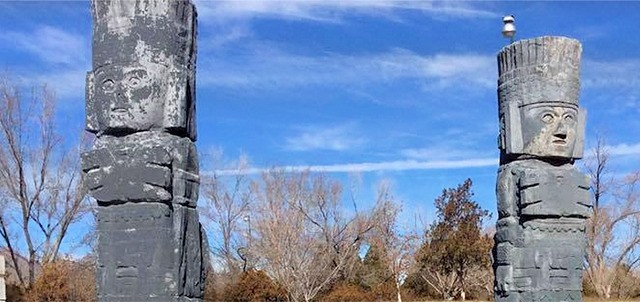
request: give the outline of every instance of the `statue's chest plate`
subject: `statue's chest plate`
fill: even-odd
[[[519,196],[519,208],[521,216],[542,216],[565,217],[589,217],[591,205],[589,194],[589,180],[587,176],[573,169],[550,168],[540,169],[527,168],[520,171],[518,180]]]

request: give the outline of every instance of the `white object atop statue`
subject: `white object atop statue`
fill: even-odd
[[[504,25],[503,26],[502,33],[503,37],[508,38],[509,38],[511,43],[513,42],[516,31],[515,22],[515,17],[512,15],[508,15],[504,17],[503,16],[503,21]]]

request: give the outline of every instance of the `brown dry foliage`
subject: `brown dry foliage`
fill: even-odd
[[[375,294],[370,291],[364,289],[360,286],[352,284],[338,284],[333,287],[333,289],[321,299],[321,302],[342,302],[365,301],[375,301]]]
[[[231,302],[243,302],[286,301],[286,292],[282,289],[269,278],[264,271],[256,270],[252,270],[242,274],[236,283],[228,285],[219,299],[222,301]]]
[[[371,290],[372,294],[374,295],[377,301],[392,301],[397,299],[398,289],[397,289],[395,280],[392,277],[384,282],[375,286]]]
[[[26,292],[25,296],[27,301],[48,302],[63,302],[70,301],[87,302],[96,300],[95,275],[92,265],[76,263],[69,261],[56,261],[46,264],[43,268],[42,274],[38,277],[31,288]]]
[[[25,301],[25,297],[24,291],[21,286],[14,284],[6,284],[6,301],[19,302],[23,302]]]
[[[207,302],[213,302],[218,301],[218,294],[220,291],[217,280],[216,275],[214,272],[209,271],[206,275],[204,290],[204,301]]]

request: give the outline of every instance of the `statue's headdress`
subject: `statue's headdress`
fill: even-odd
[[[506,103],[516,102],[520,106],[538,103],[561,103],[577,107],[578,103],[580,84],[579,78],[581,51],[581,44],[576,40],[563,37],[541,37],[515,42],[505,47],[499,52],[498,57],[499,76],[498,83],[499,102],[501,107]]]
[[[126,63],[134,61],[145,60],[161,64],[176,64],[188,69],[193,69],[195,65],[196,39],[196,14],[195,7],[188,0],[162,0],[144,1],[122,0],[93,0],[92,6],[94,26],[93,35],[93,68],[115,63]]]

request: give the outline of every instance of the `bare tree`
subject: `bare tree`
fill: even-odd
[[[213,236],[209,237],[211,250],[214,255],[221,263],[226,273],[233,277],[238,276],[240,269],[246,271],[250,256],[248,254],[248,242],[250,222],[250,208],[252,200],[252,194],[250,184],[250,180],[243,172],[248,166],[246,157],[241,157],[236,166],[232,175],[226,175],[219,173],[217,168],[213,167],[212,174],[203,176],[204,207],[201,208],[203,216],[209,221],[205,224]],[[214,158],[214,162],[219,162],[220,158]]]
[[[65,147],[54,123],[55,96],[46,86],[32,91],[30,98],[24,98],[17,87],[13,85],[3,76],[0,80],[0,147],[0,237],[10,256],[9,264],[16,268],[16,274],[22,286],[29,287],[34,283],[36,264],[42,264],[54,261],[59,254],[61,246],[70,226],[79,219],[86,209],[84,194],[79,174],[79,148]],[[20,255],[24,255],[28,260],[28,273],[24,274],[18,264]]]
[[[385,258],[383,261],[387,266],[389,272],[395,284],[396,290],[397,301],[402,302],[402,298],[400,289],[402,284],[414,262],[419,236],[413,232],[405,230],[401,230],[398,225],[398,216],[401,211],[401,206],[394,198],[391,192],[389,182],[380,182],[378,190],[377,207],[379,214],[374,222],[374,227],[370,241],[384,250],[383,257]]]
[[[588,279],[599,297],[607,299],[611,298],[613,293],[613,286],[617,279],[626,277],[620,274],[631,271],[640,262],[640,257],[636,250],[640,245],[640,204],[638,186],[640,179],[640,172],[632,173],[621,179],[616,179],[608,175],[608,167],[609,155],[604,140],[600,138],[592,153],[592,157],[588,158],[585,165],[592,182],[593,214],[588,223],[587,233],[588,237],[586,259],[586,268]],[[626,266],[630,269],[626,270],[619,269]]]
[[[255,184],[256,208],[255,217],[252,221],[254,228],[252,249],[261,256],[257,264],[275,279],[288,293],[292,301],[309,301],[340,276],[342,270],[357,258],[352,256],[357,252],[364,237],[373,227],[372,223],[375,214],[356,213],[347,217],[341,205],[342,186],[338,183],[328,180],[323,175],[312,175],[308,172],[296,173],[287,173],[283,171],[271,171],[263,175],[261,184]]]

